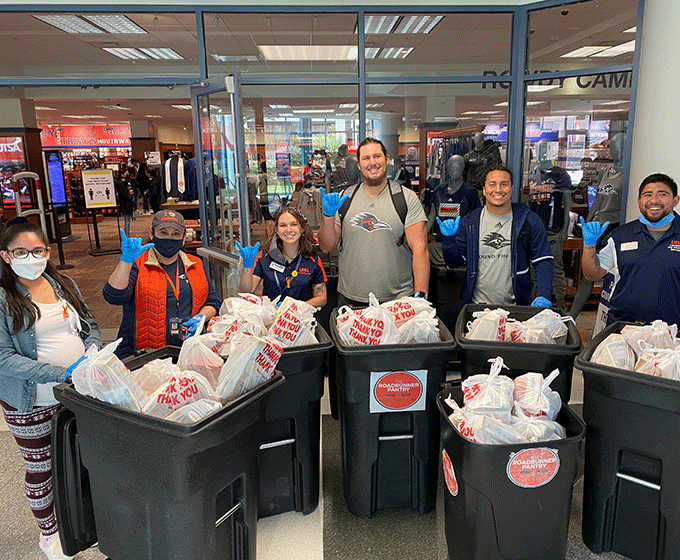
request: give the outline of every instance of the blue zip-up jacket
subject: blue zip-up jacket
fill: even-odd
[[[553,257],[549,244],[545,228],[539,216],[522,204],[512,203],[511,258],[512,285],[517,305],[530,305],[532,301],[533,284],[529,269],[529,262],[534,265],[537,290],[537,295],[550,299],[552,295],[553,271]],[[444,236],[442,243],[444,259],[449,267],[457,267],[467,261],[467,273],[460,297],[464,304],[471,303],[478,274],[480,220],[482,208],[478,208],[462,218],[455,236]],[[523,244],[519,239],[519,234],[526,220],[530,227],[528,255]]]
[[[37,345],[35,337],[35,324],[27,329],[28,313],[24,313],[24,328],[15,335],[11,334],[13,327],[13,316],[6,303],[6,291],[0,287],[0,399],[16,409],[21,413],[26,413],[32,410],[35,397],[35,383],[62,382],[66,374],[66,368],[37,361]],[[101,348],[100,331],[94,319],[81,318],[81,329],[80,336],[84,343],[86,350],[92,343]],[[54,289],[58,297],[65,297],[60,287],[49,275],[43,274]],[[30,298],[28,290],[17,282],[17,288]]]

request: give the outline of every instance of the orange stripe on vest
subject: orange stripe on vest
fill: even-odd
[[[138,275],[135,287],[135,332],[134,337],[136,349],[149,348],[153,349],[166,347],[166,299],[167,281],[165,272],[160,265],[146,265],[149,255],[147,251],[135,260],[138,267]],[[193,263],[184,269],[192,291],[192,316],[198,313],[208,296],[209,291],[207,279],[200,259],[191,255],[185,255]]]

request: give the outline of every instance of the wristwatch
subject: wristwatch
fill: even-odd
[[[421,298],[427,300],[427,293],[423,292],[424,291],[419,291],[414,294],[414,297]]]

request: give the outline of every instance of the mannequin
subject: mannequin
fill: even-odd
[[[603,241],[611,231],[619,225],[620,219],[623,184],[622,152],[624,138],[624,134],[620,132],[614,134],[609,141],[609,147],[612,164],[601,169],[598,175],[596,195],[585,222],[597,221],[602,224],[609,220],[610,224],[598,240],[597,249],[599,250]],[[591,294],[594,283],[582,277],[570,313],[573,318],[577,317]]]
[[[337,155],[334,161],[334,165],[337,170],[338,167],[345,168],[346,166],[346,160],[348,156],[348,148],[347,144],[341,144],[338,148]]]
[[[345,170],[347,174],[349,184],[354,184],[360,180],[360,174],[358,166],[358,161],[355,154],[348,154],[345,163]]]
[[[465,182],[469,185],[479,190],[483,187],[482,182],[483,177],[487,168],[498,163],[502,163],[498,142],[491,140],[485,140],[483,132],[476,132],[472,139],[473,149],[465,155],[466,170],[465,173]]]

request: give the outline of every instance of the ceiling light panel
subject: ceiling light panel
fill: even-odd
[[[77,119],[103,119],[106,117],[99,115],[63,115],[63,117]]]
[[[150,118],[163,118],[163,116],[161,115],[145,115],[145,117]]]
[[[149,59],[146,55],[136,49],[132,48],[112,48],[106,47],[101,49],[115,56],[124,60],[140,60]]]
[[[397,15],[366,15],[364,22],[364,30],[365,34],[386,34],[391,33],[400,17]]]
[[[174,108],[184,110],[190,110],[192,109],[192,105],[178,104],[176,105],[170,105]]]
[[[269,107],[273,109],[290,109],[290,105],[282,104],[270,104]]]
[[[390,47],[388,48],[384,48],[380,53],[379,58],[386,58],[403,59],[407,57],[414,49],[414,47]]]
[[[429,33],[444,17],[440,15],[438,16],[404,15],[401,20],[395,31],[397,33]]]
[[[260,59],[255,55],[225,55],[211,54],[212,58],[219,62],[256,62]]]
[[[633,27],[632,27],[621,32],[624,33],[636,33],[636,26],[635,26]]]
[[[358,50],[356,46],[347,46],[339,45],[335,46],[323,45],[259,45],[258,47],[267,61],[322,61],[345,60],[356,60]]]
[[[58,109],[54,108],[43,106],[35,106],[34,108],[35,110],[50,111],[54,111]]]
[[[532,93],[544,92],[547,91],[561,87],[558,85],[528,85],[527,88],[527,92]]]
[[[125,15],[117,14],[103,14],[101,15],[83,15],[81,16],[111,34],[146,34],[147,32],[136,24]]]
[[[635,40],[633,40],[610,48],[592,55],[594,57],[613,57],[618,56],[622,54],[633,52],[635,49]]]
[[[333,113],[336,111],[333,109],[302,109],[298,110],[294,109],[292,113],[298,114],[302,113],[303,114],[316,114],[329,113]]]
[[[132,109],[128,107],[124,107],[120,105],[105,105],[103,106],[96,106],[99,108],[103,108],[109,110],[116,110],[129,111]]]
[[[370,59],[372,59],[377,57],[380,50],[380,48],[376,48],[370,47],[372,48],[365,48],[365,58]]]
[[[606,46],[585,46],[570,52],[564,54],[559,57],[564,58],[568,58],[572,57],[577,58],[583,58],[594,55],[594,54],[607,49],[610,47]]]
[[[168,60],[180,60],[184,58],[176,52],[170,48],[139,48],[139,50],[143,52],[151,58],[159,60],[159,59]]]
[[[104,33],[104,31],[96,27],[74,15],[34,15],[32,16],[67,33],[74,34],[99,34]]]

